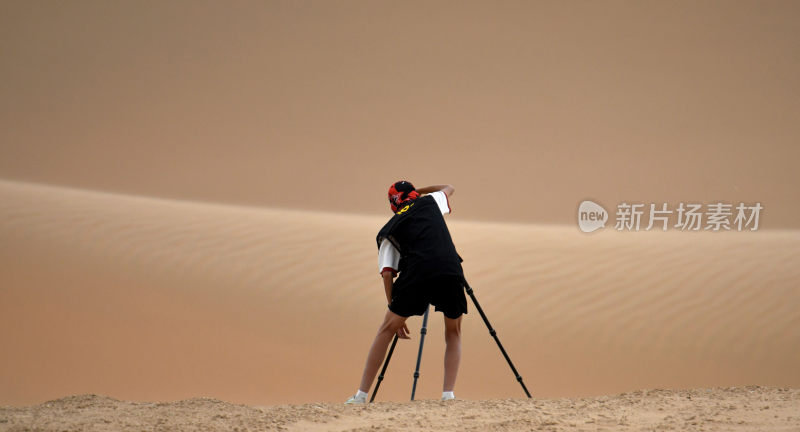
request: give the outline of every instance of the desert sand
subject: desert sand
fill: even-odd
[[[0,408],[0,430],[11,432],[26,430],[49,431],[77,430],[86,431],[139,431],[143,430],[218,431],[372,431],[377,430],[474,431],[593,431],[604,430],[637,431],[671,430],[684,431],[743,431],[764,430],[787,431],[800,429],[800,390],[757,387],[703,389],[684,391],[652,390],[592,398],[552,399],[506,399],[482,401],[418,401],[410,403],[382,402],[363,407],[321,403],[259,407],[232,404],[215,399],[197,398],[169,403],[126,402],[95,395],[72,396],[24,408]]]
[[[750,1],[730,0],[659,2],[461,1],[385,3],[365,1],[199,3],[177,0],[150,3],[83,0],[57,5],[10,0],[0,3],[0,78],[0,178],[148,196],[270,207],[381,215],[387,210],[381,198],[391,183],[404,177],[421,184],[450,183],[458,187],[460,217],[491,222],[572,224],[576,204],[586,197],[611,206],[623,201],[664,202],[698,201],[761,202],[765,205],[764,223],[770,228],[800,228],[800,202],[796,198],[800,176],[795,163],[800,157],[800,59],[796,56],[800,3],[789,0]]]
[[[73,394],[94,393],[129,400],[174,400],[206,396],[237,403],[273,404],[341,401],[356,389],[365,353],[386,308],[377,265],[374,235],[385,218],[329,213],[240,207],[176,201],[0,181],[0,224],[3,285],[0,302],[0,345],[8,348],[0,360],[1,394],[4,403],[32,404]],[[653,388],[698,388],[739,385],[800,386],[800,265],[800,232],[775,230],[721,233],[580,231],[576,227],[453,221],[449,223],[471,285],[524,379],[537,397],[590,396]],[[467,399],[525,397],[473,307],[464,322],[463,359],[456,396]],[[421,318],[409,319],[413,340],[399,343],[378,399],[401,401],[409,398]],[[443,344],[441,314],[435,313],[429,324],[418,392],[419,399],[439,398],[441,389]]]
[[[0,1],[0,407],[0,430],[427,429],[645,429],[798,430],[800,376],[800,169],[800,56],[800,3],[795,1],[531,2],[114,2],[87,0],[60,2]],[[454,404],[440,404],[443,344],[441,315],[431,316],[415,403],[409,403],[421,318],[409,319],[413,340],[400,342],[374,407],[340,406],[357,388],[366,351],[386,308],[373,236],[389,216],[385,189],[399,178],[423,185],[450,183],[457,188],[447,220],[471,285],[535,399],[527,400],[472,305],[465,320],[463,355]],[[614,231],[613,208],[622,203],[760,203],[764,209],[757,232]],[[594,200],[613,212],[608,228],[588,234],[576,228],[576,208],[582,200]]]

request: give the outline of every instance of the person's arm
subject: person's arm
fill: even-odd
[[[388,304],[391,304],[394,272],[391,270],[386,270],[381,273],[383,280],[385,290]],[[396,333],[397,337],[401,339],[410,339],[407,323],[403,323],[403,326],[398,329]]]
[[[448,197],[452,196],[455,190],[452,185],[446,184],[448,185],[434,185],[416,189],[417,192],[421,194],[427,194],[435,192],[440,191],[444,192]]]
[[[394,273],[390,270],[386,270],[382,272],[383,282],[387,300],[387,304],[391,304],[392,296],[393,283]]]

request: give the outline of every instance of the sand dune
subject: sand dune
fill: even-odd
[[[111,398],[92,395],[72,396],[25,408],[0,408],[0,429],[9,431],[28,430],[52,431],[73,430],[91,431],[192,430],[219,431],[275,430],[284,431],[341,431],[410,430],[447,431],[457,430],[504,431],[557,430],[574,431],[618,430],[631,431],[674,430],[795,430],[800,427],[800,390],[790,389],[747,387],[705,389],[689,391],[649,390],[596,398],[463,401],[423,401],[400,403],[385,402],[362,406],[317,403],[292,406],[255,407],[232,404],[215,399],[197,398],[169,403],[140,403],[119,401]]]
[[[0,114],[0,178],[161,197],[263,206],[379,214],[386,209],[381,197],[391,182],[404,177],[423,184],[447,182],[459,187],[460,211],[478,220],[571,224],[576,203],[585,196],[610,205],[625,202],[763,202],[765,227],[800,229],[799,171],[800,147],[800,59],[798,55],[800,5],[797,1],[741,2],[727,0],[651,2],[521,2],[395,3],[265,2],[192,4],[191,13],[182,2],[115,2],[84,0],[60,5],[56,10],[35,2],[5,1],[0,4]]]
[[[95,393],[130,400],[176,400],[208,395],[240,404],[339,402],[355,390],[367,348],[385,308],[376,262],[374,234],[385,219],[369,216],[227,206],[119,195],[4,181],[0,183],[0,329],[0,404],[32,404],[72,394]],[[772,231],[717,233],[619,233],[607,230],[587,235],[570,226],[497,224],[449,220],[469,280],[500,337],[535,397],[581,397],[650,388],[687,388],[752,385],[800,387],[800,231]],[[465,400],[524,396],[473,307],[465,322],[464,358],[456,393]],[[410,319],[414,339],[400,343],[378,399],[396,401],[408,399],[421,319]],[[439,398],[443,342],[441,317],[434,314],[426,343],[418,392],[419,399]]]

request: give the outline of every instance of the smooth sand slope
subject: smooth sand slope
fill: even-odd
[[[73,394],[94,393],[129,400],[173,400],[207,396],[232,402],[258,405],[342,401],[356,389],[366,351],[386,307],[376,267],[375,233],[385,219],[353,215],[223,206],[117,195],[4,181],[0,185],[0,405],[32,404]],[[581,233],[576,227],[476,223],[449,219],[452,233],[464,261],[466,274],[502,340],[536,398],[609,394],[640,389],[757,385],[800,388],[800,231],[774,231],[715,233]],[[456,393],[462,399],[516,398],[524,396],[473,307],[465,322],[464,357]],[[414,340],[400,343],[378,400],[403,401],[409,397],[421,319],[410,319]],[[443,340],[440,314],[434,314],[426,343],[417,398],[436,399],[441,392]]]
[[[386,209],[381,197],[392,182],[402,178],[423,184],[446,182],[458,186],[460,213],[476,220],[571,224],[576,204],[585,197],[610,206],[628,202],[761,202],[765,207],[763,227],[799,229],[800,91],[800,2],[790,0],[756,1],[715,0],[569,2],[547,1],[373,2],[190,2],[116,2],[85,0],[52,5],[27,1],[0,1],[0,178],[159,197],[286,208],[379,214]]]

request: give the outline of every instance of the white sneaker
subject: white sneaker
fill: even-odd
[[[365,404],[367,403],[365,395],[364,397],[351,396],[345,403],[346,404]]]
[[[455,400],[455,396],[451,394],[447,395],[443,395],[441,399],[442,401]]]

